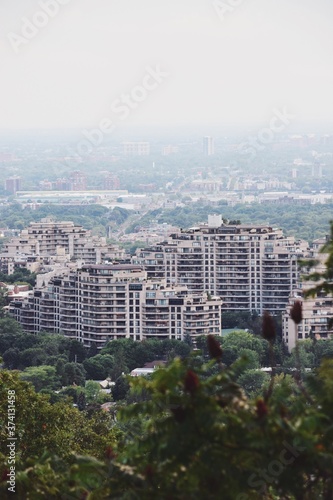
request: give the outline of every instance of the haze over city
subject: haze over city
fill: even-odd
[[[292,129],[332,123],[332,98],[333,68],[331,62],[333,35],[331,24],[333,6],[330,1],[247,0],[236,2],[222,2],[206,0],[185,0],[178,2],[165,2],[153,0],[76,0],[57,2],[52,15],[44,12],[42,0],[2,0],[0,7],[0,55],[2,67],[0,89],[0,129],[64,129],[96,127],[103,118],[114,118],[113,102],[142,83],[148,71],[159,69],[164,75],[156,86],[139,95],[140,101],[118,126],[181,126],[198,127],[238,125],[244,128],[252,124],[269,122],[274,109],[285,107],[294,117]]]

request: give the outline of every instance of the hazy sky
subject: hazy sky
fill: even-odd
[[[0,128],[18,128],[95,127],[104,119],[123,121],[129,124],[222,124],[233,122],[267,121],[271,118],[274,108],[286,107],[300,123],[314,120],[333,121],[333,4],[332,0],[220,0],[220,17],[211,0],[0,0],[0,57],[1,61],[0,94]],[[134,90],[135,99],[120,112],[118,103]],[[49,3],[59,11],[52,17],[42,13],[41,5]],[[158,81],[146,76],[158,66],[164,75]],[[25,18],[46,26],[27,31]],[[223,15],[222,4],[230,7]],[[142,89],[143,81],[149,89]],[[111,108],[117,101],[118,109]]]

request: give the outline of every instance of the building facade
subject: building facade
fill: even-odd
[[[15,194],[16,192],[21,190],[22,181],[20,176],[13,176],[6,179],[5,178],[4,188],[8,193]]]
[[[310,338],[320,340],[325,339],[329,339],[333,337],[333,329],[329,321],[333,316],[333,297],[323,292],[319,292],[316,296],[304,298],[304,292],[319,284],[318,282],[304,281],[300,279],[297,287],[292,293],[283,315],[282,329],[283,339],[290,351],[295,347],[297,341]],[[325,270],[325,263],[328,256],[327,254],[320,253],[322,246],[326,243],[326,239],[319,239],[314,241],[309,257],[311,259],[317,260],[317,264],[309,271],[304,269],[303,274],[316,272],[321,273]],[[302,302],[302,312],[303,320],[297,327],[290,316],[291,309],[296,301]]]
[[[210,156],[214,154],[214,141],[213,137],[208,136],[204,136],[206,137],[203,137],[203,154],[206,156]]]
[[[274,314],[282,312],[288,302],[289,297],[298,280],[297,260],[306,249],[306,242],[297,242],[294,238],[284,236],[281,230],[269,226],[239,225],[223,224],[221,216],[210,216],[208,223],[173,234],[165,241],[157,245],[138,250],[132,262],[145,268],[150,279],[165,279],[168,285],[186,285],[189,291],[199,293],[206,292],[222,298],[224,309],[231,311],[249,310],[261,313],[267,309]]]
[[[121,264],[118,265],[85,265],[81,268],[64,270],[62,274],[45,277],[45,281],[41,283],[42,274],[39,278],[39,285],[24,299],[13,300],[9,306],[9,314],[19,321],[25,331],[35,333],[41,331],[60,333],[80,341],[87,347],[95,345],[100,349],[110,340],[128,338],[135,340],[142,340],[148,338],[175,339],[183,340],[187,335],[194,339],[197,335],[221,334],[221,299],[217,297],[209,297],[205,294],[190,294],[186,287],[167,287],[163,281],[147,280],[147,274],[140,266]]]
[[[56,259],[69,260],[81,260],[87,264],[99,264],[103,262],[111,262],[125,259],[125,253],[123,249],[113,244],[108,244],[105,237],[90,236],[90,232],[81,226],[77,225],[70,221],[66,221],[56,222],[47,218],[37,222],[32,222],[27,229],[22,230],[19,236],[13,238],[3,246],[3,250],[0,255],[0,268],[9,274],[14,272],[15,267],[26,267],[32,271],[38,271],[39,266],[46,263],[50,263]]]

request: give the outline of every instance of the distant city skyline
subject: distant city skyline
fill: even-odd
[[[2,0],[0,7],[0,54],[2,65],[0,104],[0,129],[29,129],[96,128],[102,120],[113,120],[117,131],[129,126],[181,125],[234,126],[269,122],[275,109],[285,107],[296,117],[293,125],[307,123],[333,123],[331,91],[333,78],[331,55],[333,36],[331,25],[333,6],[329,0],[296,0],[292,3],[287,0],[245,0],[221,16],[220,2],[197,0],[183,0],[174,4],[145,0],[110,1],[74,0]],[[147,76],[153,72],[157,73],[155,80]],[[210,129],[202,135],[213,135]]]

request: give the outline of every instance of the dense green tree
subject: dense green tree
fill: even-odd
[[[71,344],[71,340],[67,338],[62,335],[43,333],[39,333],[37,336],[39,346],[50,356],[55,355],[66,354],[67,360],[69,360],[69,353]]]
[[[82,363],[86,357],[87,353],[83,343],[73,339],[70,339],[69,344],[69,361],[72,362],[77,362]]]
[[[67,458],[67,468],[73,452],[80,454],[88,454],[100,458],[104,456],[107,446],[115,442],[111,418],[104,412],[99,414],[97,420],[93,417],[88,419],[76,409],[64,402],[52,404],[48,402],[48,396],[37,394],[32,385],[22,380],[16,372],[9,372],[3,369],[0,373],[0,453],[8,457],[7,439],[8,435],[8,394],[13,395],[15,407],[15,433],[18,438],[17,442],[16,455],[17,464],[23,461],[28,457],[41,457],[45,449],[59,457]],[[28,498],[23,494],[17,498]],[[5,470],[1,466],[1,473]],[[0,492],[1,498],[5,498]],[[32,498],[36,498],[33,493]]]
[[[98,354],[98,350],[97,346],[95,342],[93,342],[90,347],[87,353],[87,358],[90,358],[96,356]]]
[[[108,371],[101,362],[97,359],[94,359],[98,357],[96,355],[94,358],[86,359],[83,363],[88,378],[94,380],[103,380],[107,377],[108,373]]]
[[[83,391],[81,389],[77,396],[77,406],[80,411],[81,411],[85,410],[87,402],[86,401],[86,393]]]
[[[31,288],[36,285],[36,275],[35,273],[31,273],[28,269],[24,268],[16,268],[12,274],[8,275],[4,273],[0,272],[0,281],[11,284],[15,283],[22,284],[29,284]]]
[[[34,334],[25,333],[15,336],[15,332],[14,331],[13,343],[20,351],[24,351],[25,349],[36,348],[39,346],[39,341],[40,343],[38,336]]]
[[[259,353],[251,349],[248,349],[244,348],[239,351],[239,356],[237,357],[242,357],[246,359],[247,363],[246,369],[248,370],[253,369],[259,369],[260,367],[259,357]]]
[[[23,332],[20,324],[12,318],[6,317],[0,319],[0,354],[3,354],[7,349],[12,348],[17,348],[21,351],[28,348],[32,347],[38,343],[36,335],[27,334],[23,334]]]
[[[26,381],[32,383],[37,393],[43,389],[50,392],[60,387],[60,383],[59,379],[56,374],[56,369],[52,366],[43,365],[41,366],[31,366],[25,369],[21,374],[21,378]]]
[[[82,387],[80,386],[79,390],[74,386],[63,387],[59,392],[59,395],[63,398],[64,396],[65,400],[67,397],[71,399],[72,403],[76,404],[79,392],[79,391],[82,392]]]
[[[290,356],[285,359],[283,366],[288,369],[294,369],[299,365],[302,370],[306,368],[310,369],[315,367],[315,355],[312,349],[312,344],[310,340],[306,340],[301,342],[300,342],[297,349],[295,347],[292,351]]]
[[[66,362],[66,361],[63,357],[59,357],[55,365],[56,371],[57,376],[60,377],[60,380],[63,380],[64,374],[64,369]]]
[[[227,349],[234,350],[237,355],[237,359],[239,356],[239,354],[242,349],[248,349],[257,353],[259,357],[259,362],[261,363],[265,357],[265,353],[267,350],[267,343],[262,339],[248,332],[242,331],[235,331],[224,337],[222,341],[222,345],[223,349]]]
[[[13,335],[13,336],[17,334],[22,333],[22,330],[20,324],[15,320],[12,318],[7,317],[3,318],[0,318],[0,337],[7,334]]]
[[[145,340],[141,342],[136,342],[131,339],[124,339],[120,340],[115,340],[107,343],[105,347],[101,350],[101,354],[110,354],[114,356],[115,361],[115,365],[118,365],[117,357],[119,357],[122,364],[122,369],[119,375],[123,372],[126,373],[136,368],[144,366],[145,363],[157,360],[165,360],[172,359],[176,356],[187,356],[190,351],[190,347],[187,343],[176,340]]]
[[[35,348],[25,349],[25,350],[21,352],[20,361],[20,365],[22,368],[30,366],[36,366],[45,365],[46,363],[47,355],[43,349],[39,347],[33,347]]]
[[[114,367],[115,363],[114,357],[108,354],[99,354],[95,356],[84,360],[83,365],[85,369],[87,374],[87,378],[94,380],[103,380],[109,376]]]
[[[129,369],[126,363],[126,356],[125,352],[123,348],[120,348],[114,355],[114,363],[113,367],[110,372],[110,374],[112,381],[115,381],[120,375],[125,374],[129,373]]]
[[[285,383],[285,377],[277,376],[277,399],[274,391],[264,399],[248,400],[234,380],[234,370],[239,371],[239,360],[234,367],[220,371],[209,377],[210,364],[201,365],[198,358],[182,360],[178,359],[166,369],[157,371],[151,379],[133,377],[131,384],[137,392],[148,391],[149,398],[123,409],[120,414],[121,425],[128,423],[118,449],[118,457],[110,448],[106,465],[99,464],[99,469],[106,471],[94,480],[93,486],[84,482],[84,470],[91,472],[94,462],[85,463],[85,470],[78,461],[77,474],[74,481],[70,470],[63,475],[64,491],[68,491],[68,482],[71,478],[77,494],[84,488],[85,494],[93,493],[97,498],[120,498],[167,499],[225,498],[229,500],[248,498],[260,499],[283,498],[311,500],[315,498],[329,499],[333,490],[331,471],[333,463],[333,446],[327,437],[332,425],[332,362],[326,362],[308,382],[307,395],[300,391],[297,384]],[[107,474],[112,464],[112,473]]]
[[[181,357],[185,357],[189,355],[190,351],[190,347],[187,343],[178,341],[176,340],[166,340],[162,341],[162,347],[164,354],[165,359],[170,360],[171,360],[178,356]]]
[[[110,341],[101,349],[100,354],[108,354],[113,355],[117,354],[120,350],[123,351],[128,352],[133,349],[135,342],[131,339],[118,339],[120,340],[116,340]]]
[[[0,318],[4,318],[5,314],[5,312],[4,308],[8,303],[8,293],[6,288],[4,287],[0,287]],[[1,282],[1,278],[0,280]]]
[[[244,370],[242,374],[238,377],[237,381],[239,384],[245,391],[248,396],[253,397],[263,394],[263,388],[269,384],[270,379],[270,375],[264,372],[257,369],[247,369],[249,370]]]
[[[18,368],[20,364],[20,359],[21,359],[19,350],[16,348],[9,348],[4,352],[2,357],[5,367],[12,370]]]
[[[87,380],[85,385],[85,389],[84,393],[86,398],[87,403],[91,404],[89,403],[99,402],[100,397],[101,393],[101,388],[99,383],[92,380]]]
[[[333,359],[333,340],[328,340],[330,339],[324,340],[325,339],[321,340],[318,340],[313,343],[308,347],[312,352],[314,356],[314,362],[316,367],[318,367],[323,360],[323,359],[328,358]]]
[[[112,388],[112,396],[114,401],[117,401],[124,400],[129,391],[130,387],[129,383],[126,377],[125,376],[121,376],[116,379],[115,384]]]
[[[69,362],[64,365],[64,373],[62,383],[67,386],[76,384],[74,385],[84,386],[85,384],[85,378],[86,374],[85,370],[83,366],[77,363]]]

